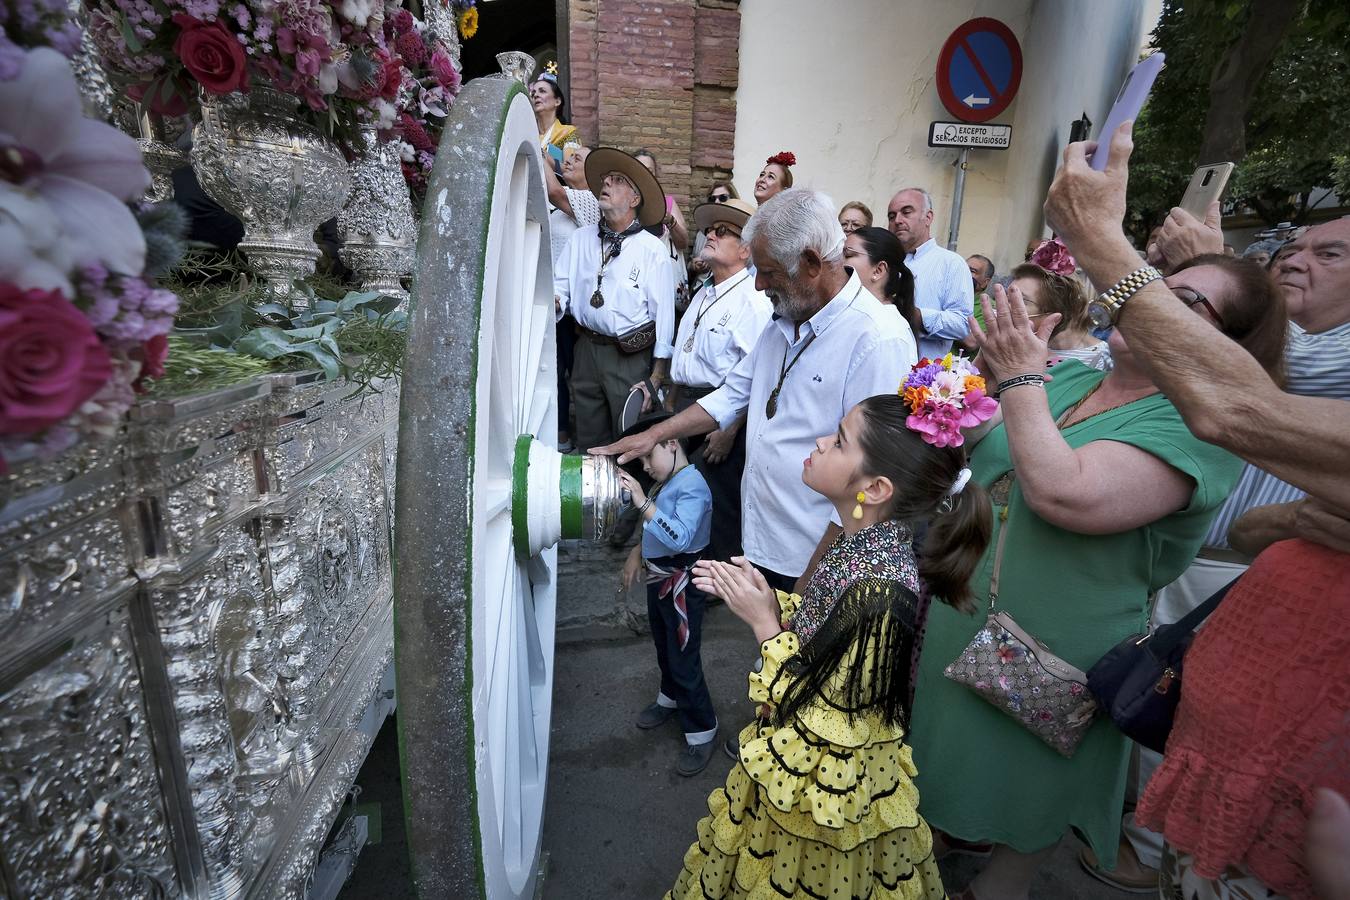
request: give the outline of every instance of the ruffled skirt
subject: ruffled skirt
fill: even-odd
[[[750,725],[741,733],[742,759],[730,772],[725,787],[716,789],[708,799],[710,814],[697,824],[698,841],[688,849],[676,886],[665,896],[678,900],[817,898],[821,900],[906,900],[945,897],[932,849],[931,832],[917,811],[917,792],[912,783],[914,771],[908,748],[900,740],[874,744],[830,760],[822,758],[831,752],[828,744],[769,746],[774,730]],[[808,777],[813,783],[792,785],[795,780]]]

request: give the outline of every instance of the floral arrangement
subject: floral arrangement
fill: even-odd
[[[13,77],[0,78],[0,463],[33,455],[59,453],[83,437],[111,437],[146,381],[161,375],[178,299],[175,293],[153,286],[152,277],[175,263],[182,250],[183,214],[170,205],[130,207],[151,184],[136,141],[110,126],[83,116],[80,95],[69,62],[50,47],[18,51]]]
[[[766,164],[777,164],[786,168],[795,165],[797,161],[795,155],[789,151],[781,151],[767,158]]]
[[[424,195],[443,123],[461,87],[461,75],[447,49],[428,32],[425,25],[405,9],[398,9],[386,17],[385,24],[387,42],[395,48],[405,67],[395,120],[387,136],[398,139],[403,174],[417,203]]]
[[[197,89],[217,95],[248,91],[255,84],[265,84],[301,98],[319,124],[336,137],[352,138],[361,122],[375,122],[390,129],[397,118],[396,104],[406,71],[398,50],[387,41],[386,15],[399,7],[393,0],[84,0],[89,9],[89,31],[110,75],[123,84],[128,95],[154,112],[169,116],[187,113],[194,103]]]
[[[965,442],[961,429],[974,426],[991,418],[997,409],[997,402],[986,394],[986,384],[977,367],[963,356],[950,354],[937,361],[924,358],[914,365],[898,392],[911,409],[905,426],[917,432],[924,441],[939,447],[959,447]]]
[[[1076,261],[1062,240],[1056,237],[1039,244],[1030,256],[1029,261],[1050,273],[1062,276],[1073,276],[1077,268]]]
[[[66,57],[73,57],[80,45],[82,31],[72,18],[67,0],[18,0],[0,4],[0,81],[15,78],[22,63],[24,47],[50,46]]]

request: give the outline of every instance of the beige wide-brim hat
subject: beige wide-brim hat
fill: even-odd
[[[615,148],[601,147],[592,151],[585,160],[585,173],[588,187],[598,199],[602,190],[604,177],[611,172],[623,174],[637,189],[642,199],[636,214],[642,227],[649,227],[662,221],[666,215],[665,195],[655,175],[633,156]]]
[[[734,198],[722,203],[704,203],[695,208],[694,213],[695,228],[700,232],[719,222],[725,222],[742,231],[757,207],[753,204],[738,198]]]

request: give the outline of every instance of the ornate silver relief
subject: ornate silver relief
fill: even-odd
[[[69,649],[8,685],[0,680],[0,857],[0,885],[6,898],[102,897],[135,900],[178,895],[164,807],[129,630],[127,608],[123,602],[67,638]]]
[[[411,273],[414,258],[415,232],[410,195],[402,173],[398,151],[393,143],[379,143],[373,125],[362,128],[365,153],[352,164],[350,172],[351,190],[344,207],[338,218],[338,230],[343,243],[341,258],[360,277],[362,290],[381,292],[407,300],[407,292],[402,285],[402,279]]]
[[[0,897],[303,897],[306,878],[369,745],[369,735],[357,729],[393,656],[386,437],[396,428],[398,385],[385,384],[383,393],[352,398],[350,385],[301,374],[262,379],[217,392],[138,405],[121,442],[84,446],[53,462],[23,466],[0,478],[0,574],[11,586],[0,612],[0,818]]]
[[[298,99],[257,83],[246,96],[233,94],[222,97],[206,94],[201,97],[202,120],[195,130],[191,161],[203,189],[245,224],[245,237],[238,247],[276,295],[283,299],[295,298],[294,281],[312,273],[320,252],[312,237],[315,229],[342,209],[349,187],[347,165],[336,145],[297,118]]]

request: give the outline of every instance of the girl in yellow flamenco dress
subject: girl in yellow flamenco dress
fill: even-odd
[[[754,629],[762,657],[749,676],[749,697],[759,705],[759,718],[739,733],[739,758],[722,787],[713,792],[670,898],[878,900],[945,897],[928,826],[920,815],[910,751],[904,739],[911,697],[911,676],[927,601],[920,603],[920,578],[933,595],[969,603],[968,580],[989,538],[991,509],[986,494],[972,482],[960,444],[938,446],[904,424],[912,411],[900,396],[882,395],[863,400],[846,415],[835,434],[820,439],[803,469],[803,482],[834,502],[844,528],[825,552],[802,596],[771,591],[761,574],[742,558],[697,563],[694,582],[700,589],[723,598],[731,610]],[[915,558],[912,524],[929,521],[922,556]],[[961,421],[968,425],[993,410],[982,408]]]

